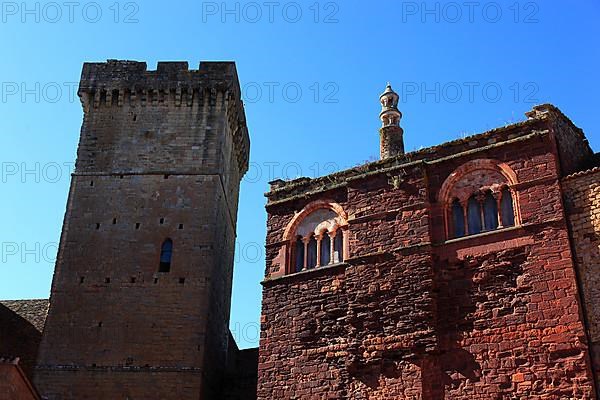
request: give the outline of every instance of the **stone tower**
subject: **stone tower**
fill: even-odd
[[[156,71],[148,71],[145,63],[110,60],[106,63],[89,63],[84,65],[79,92],[84,111],[84,117],[75,172],[72,181],[51,293],[51,303],[35,375],[35,384],[48,399],[214,399],[227,361],[228,330],[239,184],[248,167],[249,141],[235,64],[228,62],[202,62],[198,70],[189,70],[186,62],[160,62]]]
[[[389,82],[385,91],[380,97],[380,101],[382,108],[380,115],[380,119],[382,123],[380,130],[380,158],[384,159],[404,154],[403,130],[400,126],[400,122],[402,115],[398,108],[399,96],[392,88]]]

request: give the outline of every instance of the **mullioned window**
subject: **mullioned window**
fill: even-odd
[[[509,166],[492,160],[483,159],[469,162],[460,167],[447,178],[440,191],[440,199],[444,205],[447,238],[457,238],[510,227],[518,225],[519,217],[517,203],[516,176]]]
[[[285,240],[287,244],[287,269],[288,273],[300,272],[343,262],[348,254],[347,242],[348,244],[347,229],[348,225],[346,219],[345,214],[339,205],[323,201],[318,201],[308,205],[290,222],[285,234]]]

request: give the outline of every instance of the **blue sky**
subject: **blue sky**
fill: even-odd
[[[410,151],[518,121],[534,104],[552,102],[586,132],[595,151],[600,149],[599,72],[600,3],[596,0],[559,1],[437,2],[387,1],[371,2],[344,0],[332,2],[241,1],[103,2],[1,2],[0,21],[0,167],[0,206],[4,213],[0,227],[1,258],[0,299],[47,298],[64,214],[72,164],[75,158],[82,113],[75,91],[83,62],[122,59],[146,61],[153,70],[158,60],[186,60],[195,68],[201,60],[236,60],[243,88],[252,147],[251,168],[242,185],[231,327],[241,347],[257,346],[266,223],[264,194],[271,179],[321,175],[378,158],[378,97],[389,80],[400,94],[406,148]]]

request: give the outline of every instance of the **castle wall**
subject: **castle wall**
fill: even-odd
[[[408,399],[416,399],[431,391],[434,382],[422,379],[431,371],[422,372],[428,353],[437,347],[433,331],[435,323],[435,305],[432,298],[433,280],[432,260],[428,252],[411,246],[428,241],[428,213],[425,207],[425,181],[421,170],[416,171],[396,190],[388,184],[387,178],[356,181],[348,190],[330,191],[319,198],[337,202],[349,214],[350,265],[340,264],[264,282],[263,321],[259,367],[259,399],[318,398],[361,398],[394,399],[401,395]],[[294,216],[293,209],[301,209],[309,200],[269,208],[269,225],[267,243],[267,265],[277,262],[278,248],[285,227]]]
[[[444,399],[485,399],[517,396],[532,399],[550,396],[580,398],[593,398],[593,383],[575,273],[572,261],[559,181],[560,175],[552,137],[542,135],[528,141],[525,145],[499,146],[477,155],[482,158],[492,158],[504,162],[514,171],[518,181],[516,189],[522,227],[452,240],[436,247],[438,298],[438,333],[441,354],[438,359],[444,388]],[[460,158],[439,168],[433,166],[429,175],[431,193],[436,193],[447,174],[469,159]],[[444,237],[439,225],[434,231],[434,241],[440,243]]]
[[[452,154],[443,148],[436,157],[421,164],[408,153],[406,167],[383,164],[378,168],[349,171],[332,177],[329,191],[324,180],[300,182],[278,183],[268,197],[267,276],[264,284],[258,399],[326,398],[438,400],[442,399],[559,398],[595,399],[586,336],[562,199],[560,162],[555,139],[558,115],[545,113],[542,117],[498,131],[497,135],[480,136],[450,144]],[[443,206],[438,196],[446,179],[461,166],[483,159],[503,164],[514,173],[517,181],[513,186],[520,221],[517,226],[447,241]],[[287,275],[281,273],[286,255],[284,231],[298,212],[318,199],[337,203],[348,214],[349,256],[345,263]]]
[[[576,174],[566,178],[563,182],[565,197],[565,204],[568,214],[569,224],[571,231],[576,266],[581,286],[589,335],[597,386],[600,387],[600,279],[598,272],[600,265],[600,170],[594,169],[584,173]]]
[[[547,104],[534,107],[532,111],[525,114],[530,118],[536,119],[545,118],[549,119],[548,127],[556,141],[557,147],[555,151],[560,165],[560,172],[561,176],[566,176],[573,173],[587,168],[588,163],[592,159],[594,154],[584,133],[583,130],[574,125],[571,120],[567,117],[557,108]]]

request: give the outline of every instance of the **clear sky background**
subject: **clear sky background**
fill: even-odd
[[[242,83],[251,142],[251,167],[242,184],[231,327],[241,347],[257,346],[266,226],[265,193],[271,179],[321,175],[378,159],[379,96],[388,80],[400,94],[407,151],[429,146],[525,119],[523,114],[537,103],[554,103],[586,132],[594,150],[600,150],[599,74],[600,0],[556,1],[441,2],[379,1],[248,1],[232,2],[172,1],[112,2],[2,2],[0,18],[0,207],[3,211],[0,227],[1,258],[0,299],[44,298],[48,296],[83,112],[75,93],[83,62],[122,59],[146,61],[152,70],[159,60],[186,60],[196,69],[200,60],[235,60]]]

